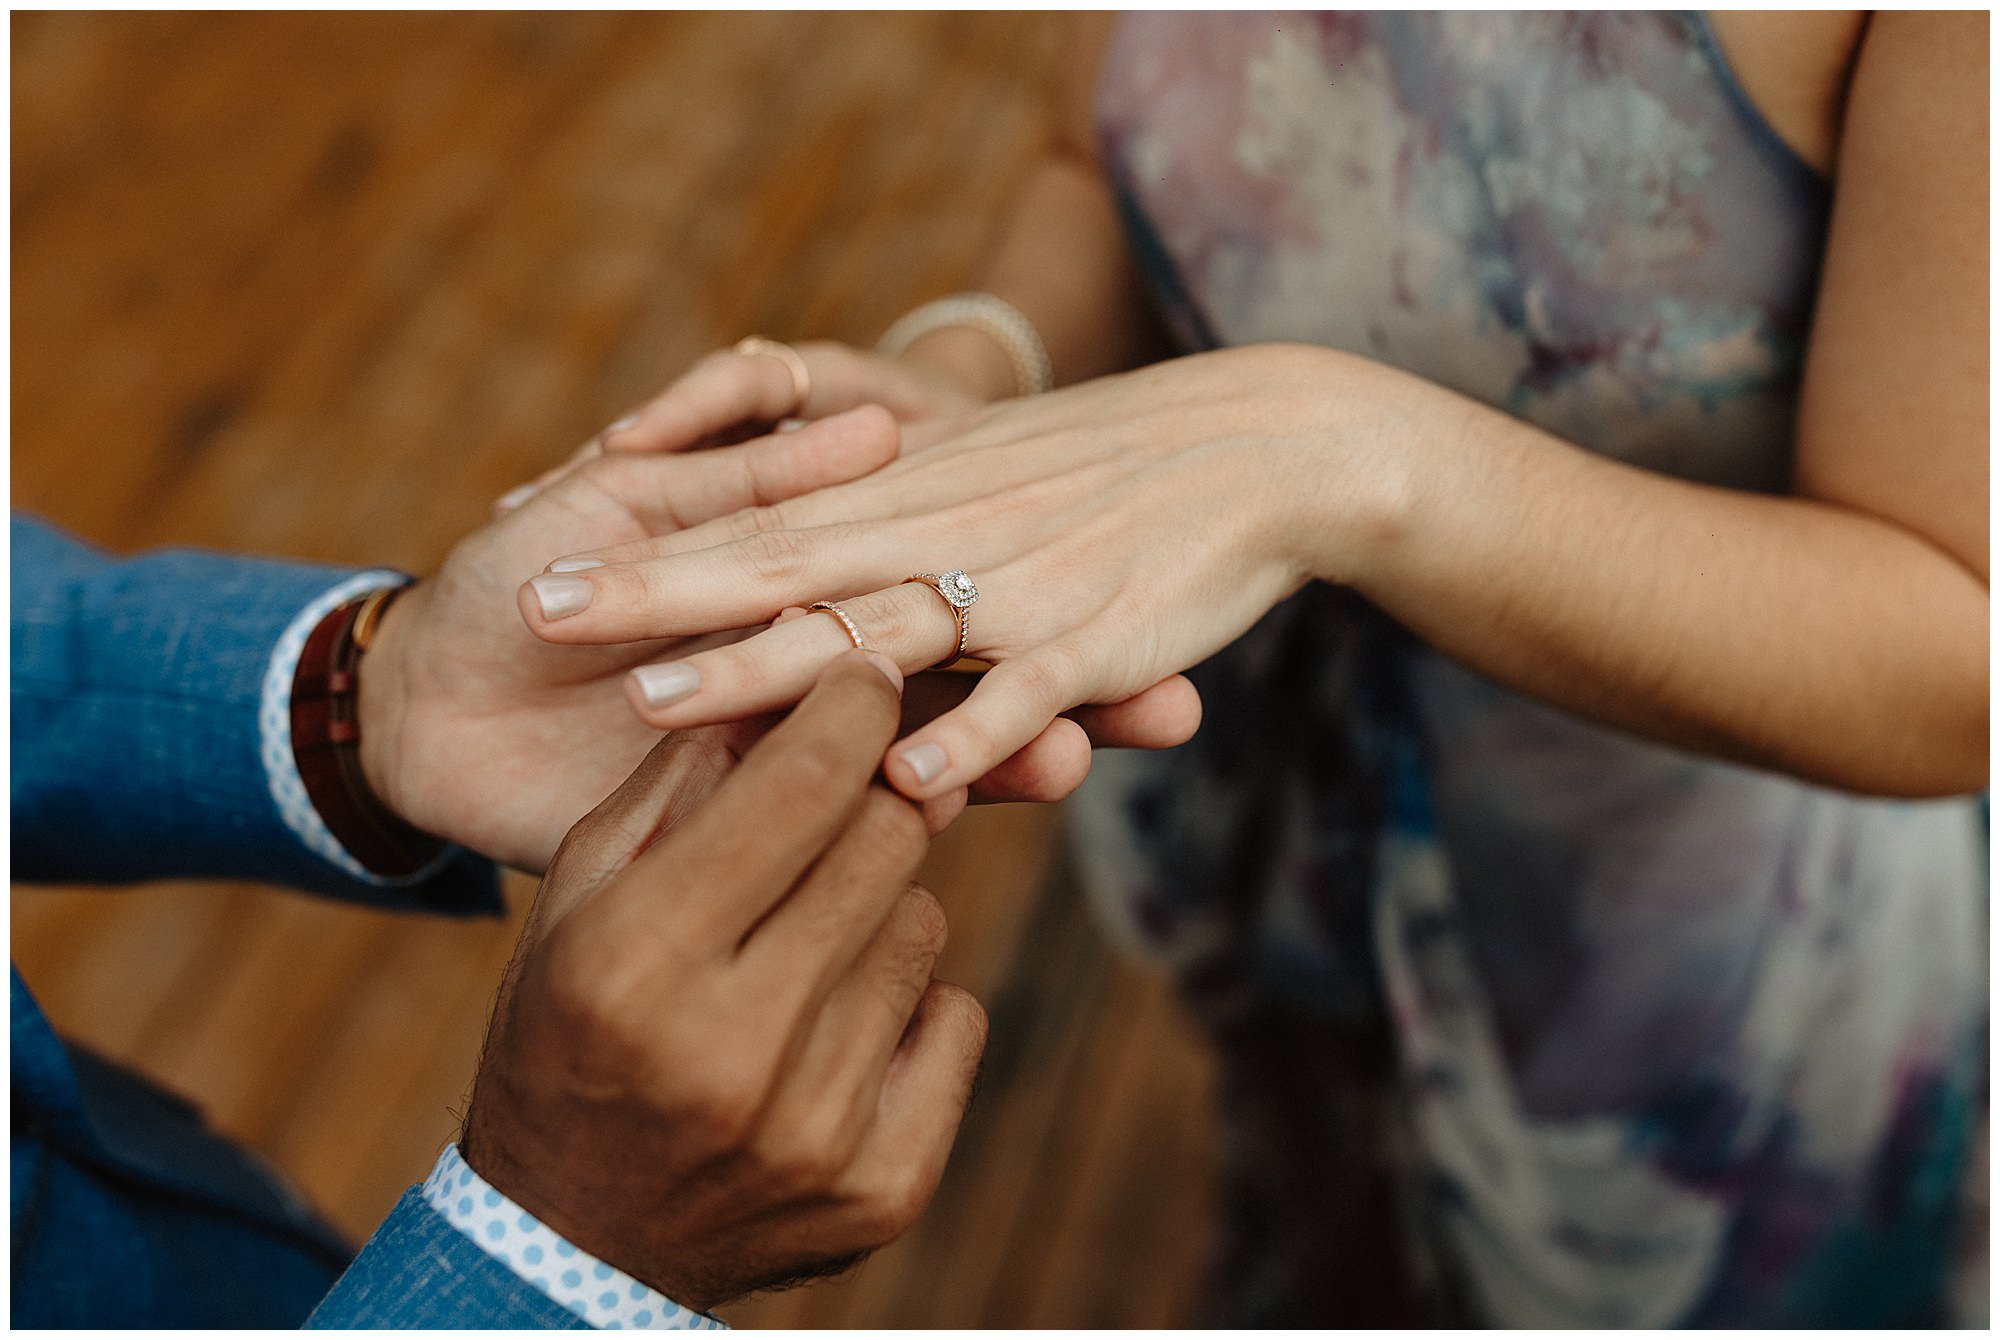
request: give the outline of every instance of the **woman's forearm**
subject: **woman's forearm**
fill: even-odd
[[[1391,476],[1365,527],[1342,524],[1353,461],[1327,452],[1318,575],[1348,582],[1433,645],[1478,671],[1523,692],[1644,736],[1858,791],[1902,795],[1956,794],[1984,787],[1987,773],[1987,587],[1963,564],[1907,528],[1837,505],[1696,485],[1595,456],[1505,415],[1379,367],[1362,379],[1423,410],[1384,419],[1376,468]]]

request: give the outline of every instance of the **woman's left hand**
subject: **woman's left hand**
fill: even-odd
[[[520,589],[521,612],[537,635],[558,643],[628,642],[751,626],[813,601],[839,600],[869,644],[914,672],[954,656],[958,624],[940,592],[906,577],[963,568],[977,584],[965,651],[993,665],[964,703],[900,741],[885,765],[889,780],[914,799],[942,794],[990,771],[1072,708],[1122,701],[1220,650],[1311,577],[1338,575],[1341,531],[1358,537],[1389,516],[1393,471],[1371,467],[1370,445],[1396,420],[1367,389],[1381,369],[1329,351],[1271,344],[1197,355],[1028,400],[1007,402],[957,422],[907,427],[902,458],[864,478],[667,536],[561,559]],[[795,703],[849,639],[834,617],[791,618],[749,639],[632,674],[627,695],[648,723],[668,730],[739,718]],[[1336,456],[1326,446],[1336,428],[1345,448]]]

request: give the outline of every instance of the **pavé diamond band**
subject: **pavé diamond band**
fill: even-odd
[[[851,616],[837,603],[825,601],[811,603],[807,612],[821,612],[829,614],[838,620],[855,649],[866,652],[873,650],[866,642]]]

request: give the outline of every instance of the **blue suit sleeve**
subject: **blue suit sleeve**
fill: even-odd
[[[406,1193],[306,1323],[307,1329],[590,1329],[575,1313],[557,1303],[482,1249],[434,1211],[414,1187]]]
[[[488,863],[464,853],[422,884],[401,889],[359,881],[310,849],[284,822],[262,760],[258,717],[264,674],[284,629],[309,603],[352,574],[336,568],[187,550],[166,550],[115,560],[38,521],[16,515],[12,520],[12,829],[14,876],[27,881],[117,883],[177,877],[229,878],[274,883],[357,901],[461,914],[499,910],[497,874]]]

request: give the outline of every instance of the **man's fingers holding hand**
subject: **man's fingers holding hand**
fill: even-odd
[[[675,452],[745,422],[769,424],[788,416],[807,416],[811,407],[798,404],[796,386],[790,370],[779,356],[730,348],[707,355],[645,405],[606,429],[600,437],[612,452]]]
[[[839,1183],[878,1114],[883,1077],[925,990],[946,937],[945,916],[933,894],[909,883],[831,992],[805,1015],[806,1032],[793,1064],[780,1078],[757,1141],[757,1153],[778,1180],[794,1183],[800,1197],[825,1196]]]
[[[763,435],[737,445],[663,456],[611,452],[581,467],[581,483],[608,491],[631,508],[647,532],[657,535],[681,530],[747,509],[766,506],[859,478],[897,458],[900,436],[894,418],[878,407],[865,406],[804,425],[795,431]]]
[[[971,994],[954,985],[933,980],[926,989],[885,1075],[878,1118],[850,1169],[844,1198],[855,1221],[855,1231],[872,1247],[894,1240],[918,1218],[935,1192],[972,1091],[987,1036],[987,1014]]]
[[[740,764],[672,835],[637,859],[602,906],[634,935],[734,950],[743,938],[848,829],[895,729],[900,709],[899,687],[867,655],[856,652],[830,662],[797,709],[748,749]]]
[[[871,787],[846,827],[797,888],[768,913],[745,939],[738,969],[759,991],[803,992],[801,1010],[810,1013],[846,972],[898,907],[929,849],[929,832],[917,807],[883,787]]]

